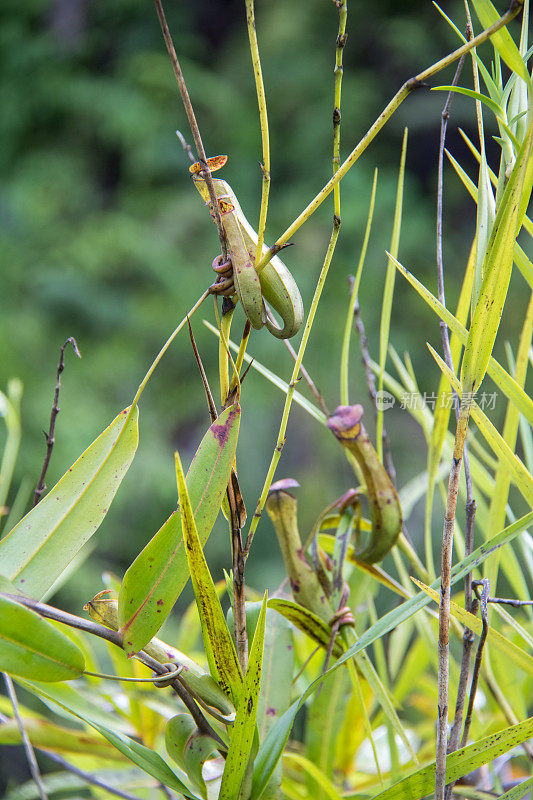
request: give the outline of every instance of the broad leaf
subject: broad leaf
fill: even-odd
[[[33,678],[44,682],[69,680],[79,677],[85,668],[85,662],[81,650],[66,636],[49,622],[33,611],[0,594],[0,670],[24,678]]]
[[[180,517],[178,512],[174,512],[134,561],[125,574],[119,596],[119,622],[126,652],[131,655],[144,647],[160,628],[186,584],[189,576],[189,567],[183,545]],[[190,496],[199,537],[202,547],[207,540],[217,517],[235,456],[240,420],[240,408],[238,404],[234,404],[223,412],[211,426],[203,438],[192,462],[187,477],[187,486]]]
[[[3,574],[25,593],[40,599],[99,527],[134,456],[138,442],[138,408],[132,407],[121,412],[115,419],[78,459],[47,495],[12,529],[0,543],[0,560]]]
[[[202,629],[204,645],[211,673],[231,699],[237,708],[242,682],[242,675],[234,645],[224,615],[204,554],[196,526],[192,508],[178,452],[175,452],[176,470],[184,545]]]

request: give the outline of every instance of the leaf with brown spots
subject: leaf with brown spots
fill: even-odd
[[[119,622],[126,652],[130,655],[140,650],[150,641],[160,628],[187,582],[189,575],[187,557],[184,551],[180,515],[176,510],[145,547],[126,572],[119,595]],[[201,546],[205,544],[216,520],[235,455],[240,421],[240,406],[235,404],[224,411],[210,427],[202,440],[189,469],[187,483]]]
[[[204,555],[179,455],[176,451],[175,455],[177,479],[184,547],[200,619],[205,650],[212,677],[217,681],[236,706],[239,698],[242,682],[242,675],[234,646],[213,580]],[[226,481],[229,476],[230,460]]]
[[[243,796],[248,796],[250,790],[241,792],[243,782],[247,779],[251,780],[250,762],[254,755],[253,751],[254,741],[256,734],[256,722],[261,681],[267,605],[267,593],[265,592],[250,652],[248,667],[245,675],[235,718],[219,794],[219,800],[231,800]]]

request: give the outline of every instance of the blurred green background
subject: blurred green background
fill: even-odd
[[[3,0],[1,15],[0,159],[2,178],[0,201],[1,300],[0,379],[3,390],[12,375],[24,381],[23,440],[14,486],[27,477],[35,485],[41,468],[59,348],[68,336],[76,337],[83,360],[67,351],[55,447],[47,482],[50,487],[131,398],[148,365],[171,330],[213,278],[210,265],[219,248],[216,231],[188,177],[188,160],[174,134],[177,127],[191,140],[153,5],[147,0]],[[422,90],[410,97],[342,184],[342,232],[305,362],[331,409],[337,405],[339,351],[348,296],[347,276],[355,270],[362,241],[374,166],[380,165],[375,217],[360,299],[371,350],[377,358],[379,320],[403,127],[410,127],[400,259],[435,290],[435,188],[440,113],[445,95]],[[257,24],[269,109],[272,155],[272,185],[267,239],[272,242],[329,178],[331,165],[333,66],[338,17],[331,0],[271,0],[257,3]],[[57,601],[79,613],[82,603],[102,588],[100,573],[108,568],[120,575],[169,514],[176,501],[173,452],[177,446],[187,464],[208,425],[208,413],[188,337],[184,331],[163,361],[141,401],[139,452],[81,570],[65,584]],[[232,184],[250,221],[256,228],[260,201],[260,140],[243,2],[166,1],[166,12],[208,153],[230,155],[222,176]],[[343,91],[342,154],[348,153],[403,81],[456,46],[456,39],[429,1],[403,2],[350,2]],[[354,483],[333,436],[295,406],[277,476],[298,478],[302,529],[307,532],[319,511]],[[243,388],[243,420],[238,462],[244,497],[252,514],[276,440],[283,396],[252,370]],[[439,324],[400,278],[397,282],[391,337],[399,353],[409,349],[423,390],[435,391],[439,375],[425,345],[427,339],[440,350]],[[448,303],[453,309],[475,224],[474,206],[446,165],[445,252]],[[285,260],[299,283],[307,310],[328,242],[333,204],[328,200],[295,237]],[[425,466],[426,451],[422,435],[406,412],[396,409],[385,416],[401,487]],[[281,578],[281,562],[269,520],[260,523],[247,580],[258,588],[276,586]],[[292,363],[282,343],[264,331],[253,333],[248,351],[287,379]],[[473,107],[463,98],[456,100],[447,144],[473,176],[476,172],[457,133],[458,123],[474,136]],[[194,331],[213,389],[217,388],[217,344],[200,319],[214,319],[211,300],[194,319]],[[207,549],[217,580],[230,564],[227,529],[220,519]],[[374,429],[356,339],[352,344],[351,401],[365,404],[368,429]],[[451,2],[445,8],[463,28],[462,3]],[[419,541],[422,518],[419,510],[409,524],[410,534]],[[504,319],[505,333],[515,342],[512,313]],[[518,285],[511,298],[511,309],[523,309]],[[238,309],[232,330],[238,339],[244,320]],[[450,70],[433,84],[451,82]]]

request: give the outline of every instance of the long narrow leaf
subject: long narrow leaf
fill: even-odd
[[[213,677],[217,680],[236,706],[239,701],[242,683],[242,675],[235,649],[214,584],[203,551],[201,541],[199,537],[180,459],[177,451],[175,454],[176,470],[184,546],[201,623],[205,650]]]
[[[488,638],[491,643],[529,675],[533,677],[533,657],[505,637],[489,625],[488,632]],[[482,622],[479,618],[468,612],[456,603],[451,600],[450,609],[450,613],[464,625],[471,629],[479,636],[482,631]],[[416,579],[411,578],[416,585],[425,592],[438,604],[440,600],[439,592],[432,589]]]
[[[304,692],[270,730],[260,748],[255,761],[251,800],[258,800],[282,753],[289,736],[296,715],[309,696],[318,688],[324,677],[340,667],[344,662],[367,647],[429,604],[430,598],[422,592],[381,618],[362,635],[356,644],[347,651],[325,674],[312,682]],[[517,536],[533,522],[533,510],[477,549],[453,568],[451,582],[452,586],[480,564],[492,553]],[[440,588],[440,579],[432,584],[431,588],[436,589]]]
[[[495,383],[502,391],[519,409],[529,422],[533,425],[533,401],[524,391],[520,385],[511,377],[495,359],[491,357],[489,361],[487,372]],[[468,331],[449,310],[442,305],[435,296],[398,261],[391,257],[396,267],[427,303],[448,326],[464,345],[468,338]]]
[[[475,743],[448,755],[446,765],[446,783],[451,783],[510,750],[514,747],[526,741],[533,733],[533,717],[528,720],[486,737]],[[435,779],[435,761],[374,797],[374,800],[407,800],[424,797],[433,791]]]
[[[472,418],[482,434],[501,462],[505,464],[515,484],[531,507],[533,503],[533,478],[517,455],[513,453],[505,441],[476,403],[470,398]],[[464,389],[443,360],[430,345],[428,347],[438,365],[447,377],[453,387],[462,398]]]
[[[250,652],[249,661],[243,683],[239,702],[233,727],[219,794],[219,800],[232,800],[240,796],[241,788],[248,769],[253,747],[261,682],[267,603],[267,597],[265,593]]]

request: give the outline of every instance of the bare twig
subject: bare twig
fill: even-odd
[[[123,645],[122,639],[119,633],[91,620],[85,619],[24,596],[3,593],[5,597],[21,604],[37,612],[40,616],[57,621],[70,627],[90,633],[109,642],[122,649]],[[202,714],[185,685],[180,675],[170,684],[192,716],[200,732],[213,738],[221,745],[220,752],[225,755],[227,749],[224,743]],[[168,671],[167,667],[157,661],[142,650],[134,656],[158,675],[164,676]]]
[[[57,366],[56,382],[50,420],[49,431],[44,433],[46,440],[46,452],[41,472],[38,483],[34,491],[33,506],[37,505],[46,490],[45,478],[50,462],[55,441],[54,437],[56,420],[58,414],[60,410],[58,403],[61,384],[60,376],[64,368],[64,352],[68,344],[71,344],[77,357],[81,357],[76,341],[73,337],[69,337],[61,347],[59,362]]]
[[[217,228],[224,262],[228,260],[227,246],[214,186],[201,136],[187,88],[164,13],[161,0],[154,0],[155,5],[164,39],[178,85],[191,130],[200,162],[202,166],[201,174],[205,181],[208,189],[213,213]]]
[[[449,594],[449,589],[445,585],[447,565],[451,565],[453,537],[448,529],[443,539],[442,564],[446,565],[444,570],[441,569],[441,597],[439,643],[441,649],[439,671],[439,729],[441,734],[438,738],[436,780],[436,793],[442,794],[446,765],[446,755],[457,749],[461,730],[471,654],[474,637],[473,632],[466,628],[463,635],[463,649],[454,720],[448,744],[444,733],[447,726],[448,706],[448,668],[446,663],[446,675],[441,674],[442,662],[449,657],[448,641],[443,635],[445,626],[449,626],[449,610],[446,598]],[[443,167],[445,143],[450,109],[454,93],[450,90],[441,115],[441,123],[438,164],[436,255],[438,292],[439,301],[445,306],[444,271],[442,249],[443,204]],[[472,552],[473,542],[473,529],[476,507],[472,494],[472,482],[467,448],[465,443],[463,454],[467,492],[466,507],[465,556]],[[441,321],[440,326],[444,357],[449,368],[454,372],[454,367],[447,324]],[[471,587],[471,573],[465,577],[465,606],[468,611],[472,604]],[[456,87],[464,65],[465,55],[460,58],[453,80],[452,85]],[[460,409],[458,396],[452,388],[456,418],[459,419]],[[444,796],[449,800],[453,787],[452,783],[445,788]],[[472,30],[468,25],[467,34],[469,40],[473,38]],[[450,476],[450,488],[452,485],[452,476]],[[451,531],[453,535],[453,520]],[[445,530],[450,526],[445,524]]]
[[[516,608],[533,605],[533,601],[531,600],[528,601],[509,598],[503,598],[489,597],[487,601],[489,603],[504,605],[509,605]]]
[[[191,147],[188,143],[185,138],[179,130],[176,130],[176,134],[184,150],[187,154],[191,162],[194,163],[196,159],[195,158]]]
[[[483,651],[488,633],[488,618],[487,605],[490,589],[490,583],[488,579],[484,579],[481,581],[472,581],[472,587],[482,586],[481,596],[474,601],[473,608],[473,614],[477,610],[475,607],[479,601],[480,610],[482,621],[482,632],[479,640],[473,672],[469,699],[461,742],[461,747],[465,746],[467,742],[471,723],[474,704],[482,661]]]
[[[14,686],[10,676],[6,673],[3,674],[5,684],[13,710],[14,716],[20,733],[31,775],[37,787],[41,800],[48,800],[34,751],[21,717],[17,698]]]

